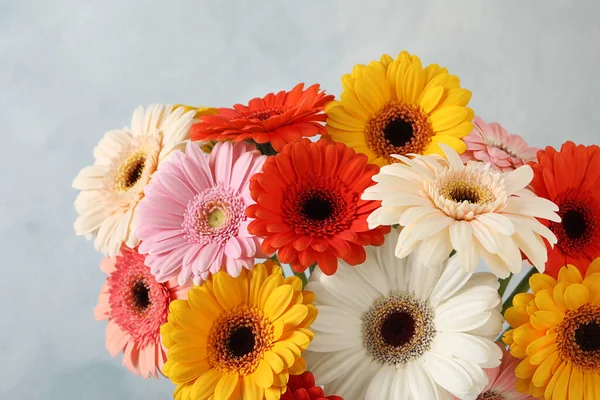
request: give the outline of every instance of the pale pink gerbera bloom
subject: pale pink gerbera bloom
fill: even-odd
[[[167,359],[167,355],[161,341],[160,328],[167,320],[170,301],[177,299],[185,299],[191,284],[179,286],[175,279],[164,283],[157,283],[144,262],[144,256],[139,254],[135,249],[131,249],[123,245],[115,258],[105,258],[99,266],[108,276],[99,296],[99,302],[95,309],[95,316],[97,320],[109,319],[106,329],[106,347],[113,358],[123,351],[123,364],[131,371],[144,378],[157,377]]]
[[[488,379],[488,383],[475,400],[535,400],[528,394],[520,393],[516,388],[516,383],[517,379],[515,373],[515,369],[521,360],[514,358],[504,346],[497,344],[502,349],[502,360],[501,365],[495,368],[484,369]]]
[[[222,268],[232,276],[237,277],[243,268],[252,268],[255,256],[261,258],[266,256],[259,250],[263,239],[250,234],[247,228],[252,219],[246,216],[246,208],[253,203],[249,189],[250,178],[261,170],[266,158],[251,146],[242,142],[235,144],[223,142],[217,144],[208,157],[195,143],[188,143],[185,153],[180,152],[156,174],[152,182],[145,190],[146,197],[139,207],[140,216],[138,234],[142,241],[140,252],[148,255],[146,262],[158,281],[162,282],[176,276],[180,285],[192,278],[195,284],[200,284],[212,273],[216,273]]]
[[[134,112],[130,127],[107,132],[94,149],[94,165],[83,168],[73,182],[73,187],[81,191],[75,202],[75,207],[79,215],[74,226],[77,235],[84,235],[89,239],[95,237],[95,249],[110,257],[115,257],[123,241],[131,249],[139,244],[135,228],[137,224],[137,206],[143,197],[143,189],[150,181],[154,173],[174,151],[182,149],[189,138],[189,131],[195,115],[195,110],[185,112],[183,107],[152,105],[145,110],[140,106]]]
[[[476,116],[473,121],[474,129],[469,135],[463,138],[467,146],[466,151],[461,155],[463,162],[472,161],[479,161],[490,163],[492,168],[507,172],[524,165],[528,162],[537,160],[536,155],[539,149],[534,147],[530,147],[522,137],[518,135],[508,133],[500,124],[493,122],[488,124],[482,119]]]

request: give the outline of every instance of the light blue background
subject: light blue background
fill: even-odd
[[[404,48],[421,56],[425,63],[439,62],[461,77],[463,86],[473,91],[472,107],[485,119],[498,121],[536,146],[558,145],[567,138],[587,145],[599,140],[599,6],[593,1],[395,1],[228,1],[0,0],[0,183],[0,237],[2,274],[0,278],[0,399],[91,400],[98,399],[159,400],[171,398],[172,386],[167,380],[143,381],[122,368],[119,359],[111,359],[104,347],[104,322],[95,321],[92,313],[104,276],[96,266],[101,258],[90,243],[73,233],[75,191],[69,186],[80,168],[92,163],[92,149],[106,130],[128,125],[133,107],[157,102],[174,102],[226,106],[281,89],[290,89],[296,82],[319,83],[332,94],[340,95],[340,76],[357,63],[365,63],[385,52],[395,55]]]

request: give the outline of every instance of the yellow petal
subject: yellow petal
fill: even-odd
[[[273,383],[273,372],[269,365],[267,361],[263,359],[259,363],[258,367],[252,376],[253,376],[255,381],[258,386],[265,389],[270,387]]]
[[[281,397],[283,393],[282,394],[282,389],[275,387],[271,387],[265,390],[265,400],[279,400]]]
[[[395,60],[388,65],[386,73],[386,78],[387,84],[390,90],[390,96],[392,100],[397,100],[396,87],[396,80],[397,72],[400,62]]]
[[[289,373],[293,375],[299,375],[305,372],[306,370],[306,361],[302,358],[298,358],[293,366],[289,368]]]
[[[528,305],[531,301],[535,300],[535,295],[531,293],[519,293],[514,297],[513,302],[513,306],[519,307],[522,306],[524,307]]]
[[[354,86],[356,95],[361,103],[369,114],[374,114],[382,108],[385,103],[384,99],[378,95],[377,91],[372,87],[368,81],[361,79],[357,79]]]
[[[443,106],[461,106],[465,107],[469,102],[472,96],[471,92],[469,90],[461,88],[455,88],[447,91],[447,92],[439,106],[440,108]]]
[[[208,354],[207,347],[205,346],[191,346],[176,344],[168,349],[168,358],[176,362],[185,363],[190,363],[199,362],[207,358]]]
[[[428,114],[435,108],[441,99],[444,93],[444,88],[440,86],[434,87],[422,92],[419,99],[418,98],[418,103],[422,108],[425,113]]]
[[[211,326],[209,322],[213,321],[207,321],[202,318],[202,314],[197,311],[199,310],[187,308],[189,309],[181,309],[174,313],[172,313],[181,327],[185,330],[203,337],[208,336]]]
[[[536,330],[544,331],[549,329],[560,324],[563,320],[563,316],[554,312],[541,310],[542,311],[537,311],[532,314],[530,320],[531,320],[531,324]]]
[[[567,363],[561,373],[557,381],[554,391],[552,399],[555,400],[567,400],[567,396],[569,387],[569,382],[572,368],[570,364]]]
[[[264,393],[264,389],[258,386],[251,375],[243,376],[242,383],[242,392],[243,400],[263,400]]]
[[[340,96],[342,103],[344,107],[349,114],[357,119],[365,121],[369,119],[372,115],[359,100],[355,92],[351,91],[345,91]]]
[[[522,325],[514,330],[513,337],[515,342],[522,345],[526,347],[535,340],[545,335],[545,331],[540,331],[534,328],[530,322],[526,324]]]
[[[285,331],[292,329],[302,323],[307,316],[309,311],[307,306],[302,304],[298,304],[291,307],[284,313],[278,319],[283,322]]]
[[[563,371],[567,364],[566,362],[560,362],[559,360],[559,365],[557,369],[553,371],[553,375],[550,380],[548,384],[544,393],[544,395],[547,399],[551,399],[557,383]]]
[[[306,317],[298,326],[299,327],[307,327],[311,325],[315,320],[318,315],[318,310],[315,305],[310,304],[306,304],[306,305],[308,309],[308,313]]]
[[[355,78],[351,75],[353,74],[344,74],[341,79],[341,80],[343,91],[349,91],[354,92],[354,84]]]
[[[192,308],[203,314],[207,320],[216,320],[221,315],[224,310],[216,299],[209,293],[201,288],[196,287],[188,291],[188,300]]]
[[[473,131],[473,124],[471,120],[467,120],[452,128],[442,131],[438,132],[438,134],[459,138],[463,138]]]
[[[583,282],[583,284],[588,290],[590,298],[589,297],[589,302],[594,304],[600,307],[600,273],[596,273],[587,275]]]
[[[445,157],[445,153],[444,152],[438,144],[434,143],[430,143],[430,144],[423,152],[424,155],[431,155],[436,154]]]
[[[239,378],[237,373],[223,375],[217,384],[215,388],[215,392],[214,394],[215,400],[229,400],[231,395],[234,391],[238,383]]]
[[[588,302],[590,297],[587,289],[584,285],[580,284],[570,284],[566,289],[564,294],[564,298],[566,307],[570,310],[575,310]]]
[[[396,96],[399,102],[405,101],[404,96],[404,87],[406,84],[405,75],[406,77],[406,72],[412,63],[409,59],[404,58],[400,62],[398,68],[396,72],[396,82],[395,86],[396,90]]]
[[[553,289],[557,282],[555,279],[548,275],[537,273],[530,277],[529,282],[531,288],[534,294],[542,290],[547,289]]]
[[[531,357],[530,362],[534,365],[539,365],[545,360],[550,357],[554,357],[554,354],[557,353],[557,343],[554,344],[541,350],[537,352],[532,356]],[[557,358],[559,356],[556,354]]]
[[[532,364],[531,365],[530,358],[528,357],[519,363],[515,369],[515,374],[518,378],[523,379],[528,379],[532,377],[537,367]]]
[[[447,145],[454,149],[458,154],[464,153],[466,149],[466,143],[455,137],[438,134],[433,136],[431,140],[431,144],[438,144],[442,143]]]
[[[273,290],[267,299],[264,305],[264,311],[266,314],[272,321],[276,319],[284,312],[285,312],[292,299],[294,292],[293,288],[289,285],[282,285]]]
[[[374,94],[381,99],[382,103],[384,104],[390,101],[391,99],[389,86],[387,85],[386,76],[386,69],[377,62],[373,62],[365,69],[364,74],[364,78],[368,84],[372,87]]]
[[[260,290],[264,282],[268,275],[264,264],[256,264],[250,272],[249,295],[249,303],[252,305],[259,305],[259,300]]]
[[[291,276],[284,279],[284,283],[290,285],[296,291],[302,291],[302,281],[299,277],[295,276]]]
[[[566,265],[568,266],[563,267],[559,272],[558,278],[559,282],[576,283],[582,283],[583,279],[579,270],[575,266],[571,265]]]
[[[510,352],[515,358],[519,359],[523,359],[527,357],[526,348],[526,346],[521,345],[517,343],[513,343],[510,348]]]
[[[284,331],[284,324],[282,320],[278,320],[278,321],[273,322],[273,340],[279,340]]]
[[[564,282],[560,282],[554,287],[553,292],[553,297],[554,301],[557,306],[561,311],[566,312],[567,308],[564,302],[564,293],[569,284]]]
[[[191,392],[191,399],[197,399],[202,400],[207,399],[214,394],[216,387],[222,376],[222,373],[216,369],[210,369],[197,378],[194,383]]]
[[[545,289],[538,292],[535,296],[535,302],[538,309],[543,310],[550,311],[562,314],[562,312],[557,306],[554,301],[553,296],[553,290],[549,289]]]
[[[600,258],[595,258],[590,264],[587,271],[586,272],[586,277],[592,274],[596,273],[600,273]]]
[[[555,344],[557,339],[558,335],[557,333],[550,333],[537,339],[530,344],[527,348],[527,354],[532,355],[543,349]]]
[[[468,112],[465,107],[457,106],[453,106],[449,107],[445,107],[433,112],[430,116],[430,120],[434,131],[437,132],[449,129],[454,127],[465,121],[468,114]]]
[[[417,61],[412,63],[407,69],[404,81],[403,92],[404,101],[410,104],[416,104],[425,84],[425,75],[420,60]]]
[[[584,373],[583,395],[583,399],[592,399],[596,398],[595,394],[596,390],[594,386],[594,378],[593,376],[597,374]],[[600,387],[598,390],[600,391]]]
[[[224,271],[220,271],[215,274],[213,279],[213,283],[215,295],[219,303],[220,303],[224,310],[229,310],[245,302],[247,298],[247,285],[244,278],[243,280],[241,275],[237,278],[232,277]]]
[[[284,364],[283,366],[283,362],[281,359],[278,355],[271,351],[267,351],[264,355],[264,359],[266,360],[268,364],[275,373],[278,374],[283,370]]]
[[[286,333],[281,337],[280,341],[286,341],[295,344],[298,348],[302,349],[306,349],[310,343],[309,337],[304,333],[297,330],[290,332]]]
[[[283,277],[279,274],[275,273],[268,276],[265,281],[264,281],[260,290],[258,304],[260,308],[264,308],[266,302],[269,297],[273,291],[283,283]]]
[[[192,363],[186,363],[172,362],[170,368],[170,372],[168,377],[176,384],[181,383],[185,383],[193,379],[195,379],[203,373],[210,369],[207,359],[201,361]]]
[[[424,90],[428,90],[435,87],[444,87],[449,77],[449,74],[445,71],[441,70],[435,74],[435,76],[430,77],[424,89]],[[427,71],[431,66],[431,65],[425,68],[426,75],[428,75],[428,71]]]
[[[504,334],[502,337],[503,344],[504,343],[509,346],[512,345],[514,342],[513,336],[514,330],[515,329],[511,329],[504,333]]]
[[[285,367],[288,368],[294,364],[295,360],[295,355],[287,346],[280,342],[278,342],[273,346],[272,351],[275,353],[281,358],[284,363]]]
[[[583,378],[583,374],[579,368],[573,368],[571,374],[569,385],[569,393],[568,400],[583,400],[583,384],[584,386]]]

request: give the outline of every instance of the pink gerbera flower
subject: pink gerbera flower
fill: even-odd
[[[467,149],[461,156],[464,162],[471,161],[479,161],[490,163],[493,168],[506,172],[512,171],[518,167],[524,165],[530,161],[535,161],[538,148],[530,147],[521,136],[510,134],[500,125],[496,123],[487,123],[479,117],[475,117],[473,121],[474,129],[469,135],[463,138],[467,145]]]
[[[97,320],[109,319],[106,330],[106,347],[113,358],[122,351],[124,355],[123,364],[138,376],[157,378],[167,358],[166,352],[161,344],[160,327],[167,319],[170,301],[177,299],[185,299],[191,284],[179,286],[174,279],[163,284],[156,282],[149,269],[144,263],[144,256],[122,244],[119,254],[114,258],[104,258],[100,265],[101,270],[109,275],[100,293],[99,302],[95,309],[95,316]]]
[[[488,384],[478,396],[475,400],[535,400],[528,393],[524,394],[519,392],[516,387],[517,379],[515,373],[515,369],[521,360],[514,358],[504,346],[497,344],[501,349],[503,355],[501,365],[495,368],[483,369],[488,377]]]
[[[192,279],[198,285],[212,273],[216,273],[223,267],[230,276],[237,277],[243,267],[252,268],[255,256],[261,258],[266,256],[259,250],[263,239],[249,234],[247,227],[252,219],[246,217],[246,208],[254,202],[250,196],[249,185],[250,178],[261,169],[266,158],[248,144],[224,142],[217,144],[207,157],[195,143],[188,143],[185,153],[178,153],[162,167],[145,190],[145,199],[140,205],[139,229],[138,235],[142,242],[140,252],[148,255],[146,263],[160,283],[177,276],[180,284]]]

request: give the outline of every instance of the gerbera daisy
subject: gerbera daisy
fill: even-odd
[[[161,329],[164,344],[168,350],[168,360],[162,371],[177,385],[175,392],[175,400],[235,399],[279,399],[286,390],[289,375],[304,373],[306,365],[301,355],[314,336],[308,328],[315,318],[318,310],[311,304],[315,294],[302,291],[302,281],[297,277],[284,278],[280,266],[268,260],[265,264],[258,264],[250,271],[243,270],[238,277],[234,278],[222,271],[210,277],[200,287],[195,287],[188,292],[188,300],[171,303],[169,321]]]
[[[77,235],[85,235],[89,240],[95,236],[95,248],[107,256],[115,257],[123,241],[130,248],[136,247],[139,242],[136,232],[137,220],[137,206],[144,196],[143,189],[150,181],[153,174],[174,151],[182,149],[189,138],[189,130],[194,117],[194,111],[184,112],[183,106],[173,110],[173,106],[152,105],[145,111],[140,107],[135,110],[131,123],[131,127],[107,132],[94,150],[95,164],[81,170],[73,182],[73,187],[81,191],[75,202],[75,207],[79,215],[74,226]]]
[[[192,140],[230,140],[239,141],[251,139],[260,144],[270,143],[277,152],[286,144],[297,141],[303,137],[309,137],[325,133],[325,129],[322,123],[327,118],[323,113],[324,104],[334,99],[332,95],[325,95],[324,91],[319,91],[319,85],[315,84],[305,89],[303,83],[296,85],[290,92],[282,91],[276,94],[270,93],[263,98],[253,98],[247,106],[237,104],[232,108],[220,108],[217,115],[200,117],[201,122],[192,126]]]
[[[292,375],[289,377],[289,381],[287,385],[287,390],[280,399],[282,400],[344,400],[338,396],[325,396],[324,391],[321,387],[315,385],[315,379],[311,372],[306,371],[300,375]]]
[[[522,137],[514,134],[509,134],[502,126],[497,123],[487,123],[482,119],[476,116],[473,121],[474,127],[473,131],[467,136],[463,138],[467,147],[465,152],[461,156],[464,161],[480,161],[490,163],[492,168],[507,172],[511,171],[531,161],[536,161],[536,154],[539,149],[529,146]]]
[[[505,314],[507,321],[513,328],[504,335],[503,340],[510,345],[511,354],[521,360],[515,371],[517,378],[517,390],[547,400],[591,400],[600,398],[600,258],[591,263],[584,279],[578,269],[570,264],[559,271],[557,280],[545,274],[534,274],[529,281],[533,293],[522,293],[515,296],[512,307],[507,310]]]
[[[463,165],[460,156],[452,149],[442,144],[447,159],[436,155],[413,157],[393,156],[404,163],[386,166],[373,178],[378,184],[366,189],[362,199],[381,200],[381,206],[368,217],[369,226],[400,224],[403,228],[395,251],[397,257],[403,258],[414,251],[421,265],[437,264],[443,261],[454,248],[467,271],[474,271],[481,256],[496,275],[503,278],[522,269],[522,251],[539,271],[543,271],[547,256],[542,236],[552,243],[557,242],[554,234],[535,218],[559,221],[556,204],[536,196],[527,186],[534,175],[530,166],[523,166],[505,174],[491,169],[489,164],[474,162]]]
[[[467,145],[460,139],[472,131],[473,112],[467,105],[471,97],[471,92],[460,87],[459,77],[449,74],[447,70],[435,64],[423,67],[419,58],[404,51],[393,61],[389,55],[382,56],[380,61],[373,61],[368,65],[356,65],[351,74],[347,74],[342,77],[343,92],[340,101],[331,102],[326,106],[327,122],[327,131],[333,140],[345,143],[359,152],[367,155],[370,162],[380,166],[394,162],[393,154],[443,154],[439,144],[444,143],[461,153],[465,151]]]
[[[396,231],[391,231],[382,247],[368,247],[366,263],[356,267],[350,267],[342,262],[336,275],[327,276],[316,270],[307,286],[316,296],[315,304],[319,313],[312,327],[315,336],[306,353],[307,366],[313,373],[318,385],[325,385],[325,389],[346,399],[385,400],[407,400],[448,399],[452,396],[473,399],[485,388],[487,378],[482,368],[496,367],[500,364],[501,350],[492,342],[501,330],[503,320],[497,308],[500,302],[496,277],[488,273],[471,274],[462,268],[458,257],[454,256],[427,269],[415,264],[413,255],[402,259],[394,258],[393,247],[398,238]]]
[[[373,184],[372,177],[379,169],[374,165],[369,165],[365,156],[357,153],[342,144],[324,140],[312,143],[307,138],[283,148],[279,154],[268,159],[263,168],[263,172],[253,176],[251,184],[251,194],[256,203],[248,208],[247,215],[256,219],[249,224],[248,230],[253,234],[266,237],[262,245],[263,253],[274,253],[277,249],[280,262],[291,264],[294,271],[301,272],[316,262],[327,275],[335,273],[339,257],[354,266],[365,260],[364,245],[382,245],[388,227],[368,227],[366,219],[370,212],[379,206],[379,202],[361,200],[360,196],[365,188]]]
[[[149,255],[145,261],[160,283],[178,275],[179,284],[192,279],[199,285],[209,274],[219,271],[222,267],[232,276],[238,276],[242,267],[251,268],[254,264],[254,257],[265,258],[260,249],[262,239],[248,233],[247,227],[251,220],[246,215],[246,208],[254,202],[250,196],[249,185],[250,178],[260,170],[266,158],[251,146],[244,143],[235,144],[227,142],[217,144],[208,157],[195,143],[189,142],[184,152],[179,152],[157,172],[151,184],[145,189],[146,197],[139,207],[139,222],[138,235],[141,240],[140,253]]]
[[[516,383],[517,379],[515,375],[515,369],[520,361],[510,354],[503,345],[497,344],[502,352],[502,362],[500,366],[484,370],[488,378],[488,383],[475,400],[535,400],[528,394],[519,393],[516,387]]]
[[[561,221],[548,223],[548,228],[559,238],[555,247],[548,245],[548,262],[546,266],[547,273],[556,277],[559,269],[566,264],[576,265],[583,273],[591,261],[600,255],[600,149],[597,145],[590,146],[576,145],[570,141],[563,144],[559,153],[552,146],[538,152],[538,163],[532,164],[534,176],[531,186],[538,196],[549,199],[558,205]]]
[[[139,254],[135,249],[129,249],[124,244],[116,258],[105,258],[100,265],[101,270],[108,275],[100,293],[98,304],[95,309],[96,320],[108,320],[106,331],[106,347],[113,358],[123,351],[123,364],[138,376],[157,378],[167,358],[166,353],[161,343],[160,326],[167,321],[168,308],[172,300],[186,298],[186,294],[191,285],[179,286],[174,279],[165,283],[158,283],[144,264],[144,256]]]

